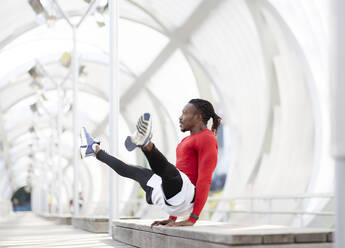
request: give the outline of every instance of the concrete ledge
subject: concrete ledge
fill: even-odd
[[[109,229],[108,218],[104,217],[72,217],[72,224],[74,227],[82,229],[90,232],[97,233],[107,233]]]
[[[58,224],[71,225],[72,223],[72,217],[69,215],[65,215],[67,216],[57,216],[55,220],[56,223]]]
[[[157,247],[166,247],[211,248],[239,247],[244,248],[248,247],[255,248],[263,247],[296,248],[332,248],[332,243],[328,241],[329,236],[333,230],[327,229],[304,229],[290,228],[278,226],[262,226],[248,227],[232,225],[224,223],[220,223],[200,221],[193,227],[166,227],[162,226],[150,228],[151,220],[128,220],[124,221],[118,220],[113,223],[113,239],[122,242],[138,247],[146,248]]]
[[[54,221],[56,218],[56,216],[55,215],[47,214],[39,214],[37,215],[48,220]]]
[[[329,242],[333,242],[334,233],[329,233],[327,236],[328,243]]]
[[[71,225],[72,221],[71,222],[72,218],[71,215],[68,214],[64,215],[57,215],[41,214],[43,215],[39,215],[39,216],[49,220],[54,221],[58,224]]]

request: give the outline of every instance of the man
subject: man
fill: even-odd
[[[81,154],[82,157],[91,156],[96,156],[97,159],[105,163],[120,175],[134,180],[138,182],[146,193],[146,200],[148,204],[158,205],[171,216],[167,219],[153,222],[151,226],[159,225],[174,226],[190,226],[195,224],[206,202],[212,178],[212,174],[216,166],[217,162],[218,145],[215,134],[220,124],[221,119],[215,112],[211,103],[202,99],[192,99],[183,109],[182,114],[179,118],[181,132],[189,131],[190,135],[184,138],[177,147],[176,152],[176,167],[167,161],[151,141],[152,137],[152,123],[150,113],[145,113],[139,119],[137,125],[137,130],[133,136],[128,136],[125,143],[127,149],[131,151],[137,147],[141,148],[149,162],[151,170],[146,168],[128,165],[100,149],[99,142],[94,141],[88,134],[84,128],[81,134],[82,139]],[[184,216],[189,213],[189,219],[177,222],[177,216]],[[211,117],[213,120],[212,131],[207,128],[207,122]]]

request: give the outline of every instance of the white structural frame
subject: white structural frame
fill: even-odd
[[[77,28],[72,26],[73,32],[73,51],[72,60],[73,66],[72,64],[73,76],[73,149],[73,159],[74,171],[73,175],[74,181],[73,201],[74,211],[74,215],[78,215],[79,213],[79,175],[78,152],[78,98],[78,64],[77,39]]]
[[[313,160],[313,168],[310,182],[307,189],[307,194],[309,191],[312,195],[313,188],[315,185],[317,176],[320,166],[320,161],[322,149],[321,145],[322,141],[321,125],[322,121],[319,102],[320,102],[319,98],[315,84],[315,79],[312,72],[310,65],[304,52],[301,46],[295,36],[293,32],[288,25],[280,15],[278,11],[268,0],[263,0],[265,1],[260,1],[261,6],[271,14],[275,19],[283,31],[286,35],[286,40],[294,49],[302,67],[304,73],[306,86],[310,95],[310,97],[312,108],[312,115],[314,119],[313,123],[314,127],[314,139],[315,139],[313,147],[314,151]],[[309,198],[307,197],[304,199],[309,200]],[[326,199],[332,199],[331,197]]]
[[[119,119],[119,115],[120,111],[119,104],[119,60],[118,43],[118,39],[119,31],[118,33],[119,5],[118,0],[109,0],[109,17],[110,15],[109,32],[109,78],[110,82],[109,83],[110,95],[109,102],[110,106],[109,121],[109,134],[110,154],[118,155],[118,150]],[[109,176],[109,234],[112,235],[112,222],[113,218],[119,218],[119,182],[118,175],[110,168],[108,168]]]
[[[178,34],[174,34],[170,37],[173,39],[175,39],[177,40],[175,45],[173,47],[174,49],[178,49],[181,44],[184,44],[182,43],[186,41],[183,40],[187,38],[183,35],[182,38],[178,36],[182,34],[178,33]],[[111,102],[114,100],[110,100],[110,107],[114,106]],[[111,137],[113,135],[110,135],[110,141],[112,142],[114,140]],[[76,197],[74,200],[75,203],[79,201],[78,200]],[[112,128],[114,128],[112,124],[110,123],[109,127]],[[111,203],[109,206],[110,209],[113,209]],[[183,32],[183,34],[188,33],[189,32]],[[159,68],[155,68],[155,70],[159,70]],[[146,82],[141,82],[141,84],[144,84]],[[199,23],[194,20],[194,23]],[[82,19],[83,19],[86,17],[84,16]],[[196,28],[191,28],[192,30]],[[141,86],[144,87],[145,87],[145,85]],[[79,26],[80,24],[76,25]],[[110,118],[109,121],[111,122]],[[207,2],[206,0],[205,2]],[[66,16],[65,14],[64,16]],[[148,74],[150,74],[149,72]],[[110,112],[112,112],[111,110]],[[76,189],[75,191],[77,191]],[[112,195],[111,193],[110,195]],[[111,134],[111,131],[110,132]]]
[[[94,0],[90,3],[88,8],[84,15],[81,18],[79,22],[75,25],[71,22],[56,0],[53,1],[60,13],[72,29],[73,39],[72,69],[73,77],[73,149],[73,163],[74,167],[73,180],[74,182],[73,199],[74,214],[76,217],[79,213],[79,158],[78,131],[80,127],[78,120],[78,91],[79,61],[77,47],[77,30],[82,24],[85,19],[90,13],[94,9],[95,5],[99,0]]]
[[[206,21],[209,14],[211,14],[212,10],[220,6],[223,0],[217,0],[209,1],[203,0],[197,7],[183,25],[182,25],[175,31],[170,36],[170,40],[168,44],[164,47],[158,55],[151,63],[144,72],[141,73],[131,85],[122,95],[120,99],[121,106],[121,110],[125,110],[126,105],[145,87],[149,80],[162,66],[181,45],[185,44],[190,36],[195,31]]]
[[[130,0],[129,2],[143,11],[156,21],[163,29],[166,33],[163,35],[167,35],[171,40],[170,44],[171,48],[168,53],[169,55],[162,60],[159,55],[156,59],[157,63],[152,63],[150,67],[154,68],[153,71],[147,70],[143,73],[150,76],[144,77],[147,80],[140,80],[139,81],[140,75],[134,81],[138,83],[141,81],[141,88],[144,88],[150,77],[159,69],[175,50],[181,48],[185,56],[187,51],[188,50],[183,49],[184,45],[187,41],[190,34],[192,32],[202,25],[211,10],[218,7],[222,1],[218,0],[212,2],[202,1],[196,10],[194,10],[192,15],[176,32],[172,33],[168,32],[168,29],[153,15],[140,6]],[[76,31],[86,17],[87,13],[83,16],[78,24],[75,27],[70,20],[71,16],[65,13],[55,0],[53,0],[62,17],[71,27],[75,36],[76,41]],[[77,203],[78,201],[78,184],[79,178],[75,178],[79,173],[77,162],[73,162],[74,168],[74,213],[78,213],[79,208]],[[73,64],[79,62],[75,58],[77,53],[72,56],[73,61],[72,72],[75,77],[75,72],[74,68],[79,68]],[[73,154],[73,161],[77,161],[79,153],[74,151]],[[77,132],[74,131],[74,144],[77,142]],[[93,1],[89,7],[88,12],[92,9],[92,5],[97,1]],[[32,29],[37,25],[31,24],[27,29]],[[74,110],[77,110],[77,106],[77,102],[74,102]],[[73,78],[74,84],[76,86],[77,79]],[[113,209],[112,204],[110,204],[108,208]],[[74,121],[74,130],[77,125]],[[165,54],[165,48],[161,53]],[[75,116],[73,120],[78,120]],[[110,102],[111,106],[115,106]],[[110,138],[110,142],[114,139]],[[61,87],[64,86],[62,82]],[[13,36],[9,37],[13,39]],[[205,68],[201,69],[205,71]],[[133,90],[136,87],[132,87]],[[113,186],[109,187],[113,189]],[[59,209],[63,209],[60,206]],[[73,146],[77,147],[78,145]],[[77,111],[73,114],[77,113]]]
[[[336,202],[335,241],[334,248],[343,248],[345,245],[345,196],[344,192],[345,186],[345,133],[343,129],[345,125],[345,118],[344,114],[345,104],[345,100],[344,96],[345,92],[345,72],[343,68],[345,64],[345,2],[342,0],[333,0],[330,16],[334,16],[334,21],[331,28],[332,33],[331,46],[334,50],[331,51],[332,57],[332,62],[331,67],[332,69],[330,86],[331,92],[331,131],[332,129],[331,138],[331,152],[335,162],[335,190]]]

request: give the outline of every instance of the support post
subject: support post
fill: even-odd
[[[73,196],[74,216],[77,216],[79,213],[79,171],[78,157],[79,155],[78,134],[78,80],[78,63],[77,40],[77,28],[73,26],[72,32],[73,30],[73,53],[72,58],[73,68],[72,66],[73,74],[73,167],[74,171],[73,175],[74,175],[73,181],[74,183]]]
[[[118,73],[119,67],[118,63],[119,59],[118,48],[118,23],[119,15],[118,13],[119,9],[118,0],[109,0],[109,14],[110,18],[109,25],[109,67],[110,93],[109,102],[110,106],[109,119],[109,135],[110,153],[116,156],[118,153],[118,146],[119,114],[119,88]],[[109,234],[112,235],[112,220],[119,217],[119,204],[118,177],[110,167],[109,169]]]
[[[332,23],[331,29],[333,32],[330,46],[332,50],[331,69],[331,83],[330,81],[331,99],[331,153],[335,161],[335,198],[336,205],[335,238],[334,248],[341,248],[345,247],[345,165],[345,134],[344,130],[345,124],[345,117],[344,113],[345,105],[345,72],[344,68],[345,64],[345,2],[342,0],[333,0],[331,7],[331,16],[333,16],[334,23]]]
[[[61,86],[57,84],[57,90],[58,100],[57,105],[58,103],[57,120],[57,155],[58,185],[58,196],[57,194],[58,202],[58,213],[61,215],[63,213],[62,194],[63,182],[63,178],[62,180],[63,175],[61,159],[62,154],[61,150],[62,146],[61,142],[62,128],[62,93]]]

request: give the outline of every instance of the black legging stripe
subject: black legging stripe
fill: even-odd
[[[132,179],[138,182],[143,189],[147,195],[147,199],[149,198],[152,191],[151,187],[147,186],[147,183],[154,173],[162,178],[162,188],[167,200],[174,196],[181,191],[183,182],[179,172],[178,171],[175,166],[168,162],[164,155],[160,153],[158,149],[154,146],[151,152],[144,152],[147,159],[152,170],[142,167],[129,165],[114,157],[101,150],[97,153],[96,158],[101,161],[105,163],[112,168],[115,172],[121,176]]]
[[[143,167],[129,165],[114,157],[108,154],[105,151],[101,150],[97,153],[96,158],[99,160],[105,163],[112,168],[115,172],[121,176],[132,179],[138,182],[145,192],[148,192],[149,188],[147,185],[148,180],[152,177],[153,173],[151,170]]]

